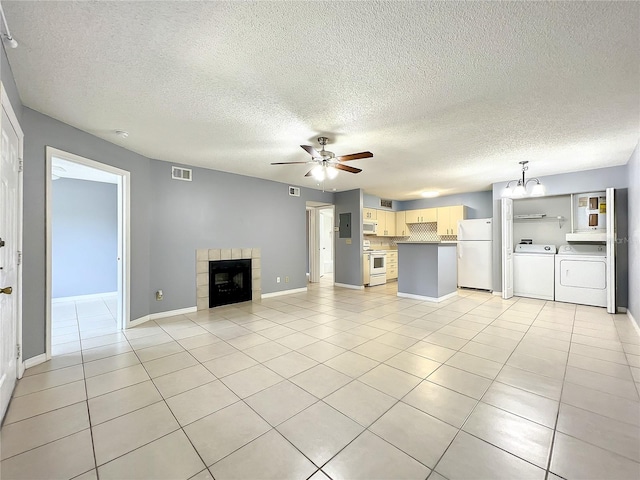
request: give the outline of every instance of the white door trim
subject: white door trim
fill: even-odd
[[[45,307],[46,327],[46,357],[48,361],[51,357],[51,315],[52,293],[52,228],[51,224],[52,216],[52,157],[56,157],[117,175],[119,179],[117,184],[118,192],[118,256],[119,260],[117,272],[118,280],[118,312],[119,328],[123,329],[131,327],[130,310],[130,195],[130,172],[113,166],[102,163],[48,146],[46,146],[46,176],[45,180],[46,202],[46,299]]]
[[[22,258],[17,269],[17,292],[16,330],[17,346],[19,350],[17,357],[17,370],[16,374],[17,378],[22,378],[25,369],[23,364],[22,318],[23,264],[24,262]],[[5,111],[18,137],[19,142],[18,149],[19,149],[18,156],[20,162],[23,163],[24,141],[24,133],[19,123],[5,89],[4,85],[0,82],[0,102],[1,106]],[[23,170],[21,167],[18,176],[18,251],[23,253]]]

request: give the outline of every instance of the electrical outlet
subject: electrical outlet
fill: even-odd
[[[285,279],[285,283],[289,283],[289,276],[286,276]]]
[[[276,283],[280,283],[281,282],[281,278],[279,277],[280,276],[276,277]]]
[[[163,291],[161,290],[157,290],[156,293],[156,300],[159,301],[163,300]]]

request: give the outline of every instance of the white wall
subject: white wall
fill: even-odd
[[[628,163],[629,193],[628,201],[629,235],[629,304],[628,308],[637,323],[640,323],[640,150],[640,146],[637,145]]]

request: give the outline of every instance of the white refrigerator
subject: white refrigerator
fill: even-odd
[[[461,220],[458,223],[457,264],[458,287],[463,287],[488,290],[493,290],[492,241],[492,218]]]

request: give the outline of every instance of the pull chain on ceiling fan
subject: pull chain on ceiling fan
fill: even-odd
[[[336,177],[339,170],[345,171],[351,173],[359,173],[363,170],[345,165],[342,162],[374,157],[370,151],[340,156],[336,156],[333,152],[324,149],[329,140],[327,137],[319,137],[318,142],[322,147],[319,153],[313,146],[301,145],[304,150],[311,155],[312,159],[306,162],[275,162],[270,164],[275,165],[306,164],[316,164],[305,176],[312,176],[318,181],[323,181],[327,178],[332,179]]]

